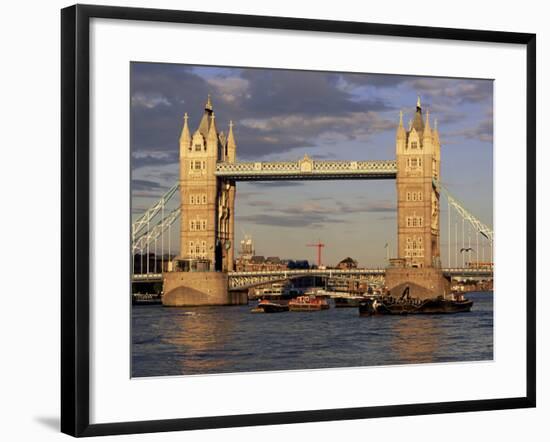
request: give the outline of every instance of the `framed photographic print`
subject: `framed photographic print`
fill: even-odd
[[[535,35],[515,33],[196,12],[78,5],[62,9],[62,431],[74,437],[531,407],[535,407]]]

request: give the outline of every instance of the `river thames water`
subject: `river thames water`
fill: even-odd
[[[493,359],[493,292],[472,292],[466,296],[474,301],[472,312],[447,315],[426,315],[359,317],[357,308],[332,308],[318,312],[289,312],[274,314],[251,314],[249,306],[183,308],[168,308],[157,305],[132,307],[132,377],[138,377],[325,368],[465,361],[484,361]]]

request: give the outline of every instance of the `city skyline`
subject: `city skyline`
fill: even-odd
[[[395,134],[401,109],[405,114],[405,124],[413,115],[417,95],[421,97],[423,110],[430,110],[432,121],[438,120],[442,146],[441,180],[481,220],[492,226],[492,156],[492,81],[375,74],[358,74],[238,68],[225,68],[149,63],[132,63],[131,102],[132,130],[132,204],[135,217],[157,199],[178,179],[178,141],[183,123],[183,113],[188,112],[191,131],[195,130],[202,115],[207,95],[211,94],[218,127],[226,132],[230,119],[234,122],[238,160],[250,161],[297,160],[307,154],[314,159],[380,160],[395,159]],[[363,266],[385,266],[386,243],[395,255],[397,237],[395,181],[385,181],[342,181],[237,183],[236,214],[236,243],[247,233],[253,236],[257,254],[315,261],[315,250],[305,245],[320,240],[325,244],[324,261],[332,265],[349,255]],[[441,246],[444,262],[447,255],[445,222],[442,218]],[[443,218],[447,209],[444,201],[441,208]]]

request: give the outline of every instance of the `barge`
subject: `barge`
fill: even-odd
[[[467,312],[471,311],[473,305],[473,301],[467,299],[461,294],[453,294],[446,296],[440,296],[433,298],[422,299],[409,297],[408,287],[400,298],[395,298],[390,296],[370,297],[359,303],[359,315],[364,316],[387,315],[426,314],[443,314]]]

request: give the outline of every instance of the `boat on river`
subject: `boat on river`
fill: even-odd
[[[162,304],[162,298],[161,294],[151,293],[132,293],[132,305],[151,305]]]
[[[251,310],[254,313],[276,313],[285,312],[289,311],[289,307],[288,303],[283,300],[276,301],[267,299],[262,299],[255,308]]]
[[[340,296],[333,296],[334,303],[336,308],[341,308],[358,307],[360,303],[366,299],[366,297],[362,295],[344,294]]]
[[[434,298],[422,299],[409,297],[408,286],[401,297],[397,298],[389,296],[370,297],[359,303],[359,316],[388,315],[423,314],[445,314],[452,313],[469,312],[473,305],[473,301],[466,299],[463,294],[457,293],[451,294],[447,296],[439,296]]]
[[[314,296],[315,295],[305,295],[292,299],[288,304],[289,310],[295,312],[314,311],[318,311],[328,309],[329,305],[326,299]]]

